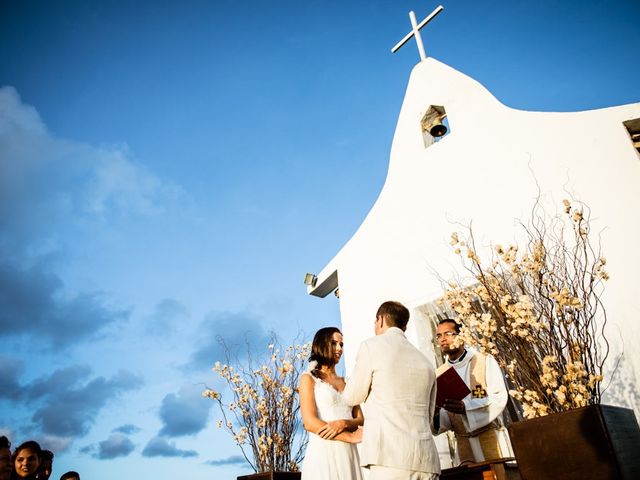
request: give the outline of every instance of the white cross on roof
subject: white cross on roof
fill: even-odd
[[[412,31],[408,33],[405,37],[392,48],[390,52],[394,53],[413,37],[415,37],[421,60],[425,60],[426,56],[420,32],[421,29],[445,8],[441,4],[427,17],[419,24],[417,24],[415,13],[411,10],[409,14],[412,27]]]

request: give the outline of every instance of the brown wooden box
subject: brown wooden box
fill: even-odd
[[[262,473],[258,473],[247,475],[237,477],[237,480],[300,480],[301,476],[301,472],[266,472]]]
[[[512,458],[503,458],[479,463],[467,464],[442,470],[439,480],[484,480],[488,479],[495,480],[521,480],[517,467],[514,463]]]
[[[522,480],[546,480],[551,479],[574,480],[640,480],[640,430],[633,411],[625,408],[602,405],[594,405],[577,409],[514,423],[508,428]]]

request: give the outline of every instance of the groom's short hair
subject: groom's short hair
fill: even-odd
[[[376,318],[381,316],[385,319],[386,323],[389,327],[397,327],[404,331],[406,328],[410,315],[409,311],[405,306],[398,302],[394,301],[388,301],[381,304],[376,314]]]

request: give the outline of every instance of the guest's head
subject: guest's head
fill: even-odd
[[[48,480],[52,472],[52,468],[54,456],[53,452],[49,450],[42,450],[41,457],[41,461],[40,466],[38,472],[38,480],[45,479],[43,480]]]
[[[313,370],[319,371],[322,366],[332,367],[338,363],[342,355],[343,343],[342,335],[339,329],[335,327],[326,327],[317,331],[314,337],[311,348],[311,352],[309,360],[317,362],[317,367]]]
[[[80,480],[80,474],[74,471],[69,471],[65,473],[60,477],[60,480]]]
[[[408,309],[400,303],[395,301],[388,301],[381,304],[376,314],[375,333],[378,335],[385,332],[388,328],[395,327],[405,331],[409,320],[410,314]]]
[[[13,465],[11,459],[10,442],[6,436],[0,436],[0,480],[9,480],[11,476],[13,469]]]
[[[18,478],[25,478],[34,477],[40,466],[42,451],[40,445],[34,441],[27,441],[16,448],[12,457],[15,473]]]

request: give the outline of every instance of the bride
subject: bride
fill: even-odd
[[[301,376],[299,388],[301,415],[305,429],[310,432],[308,444],[302,470],[302,480],[362,480],[359,458],[355,443],[361,442],[361,429],[357,428],[363,424],[363,416],[360,407],[349,407],[342,398],[341,394],[345,386],[345,379],[336,374],[335,367],[342,355],[343,341],[341,331],[334,327],[327,327],[319,330],[314,336],[309,361],[309,370]]]

